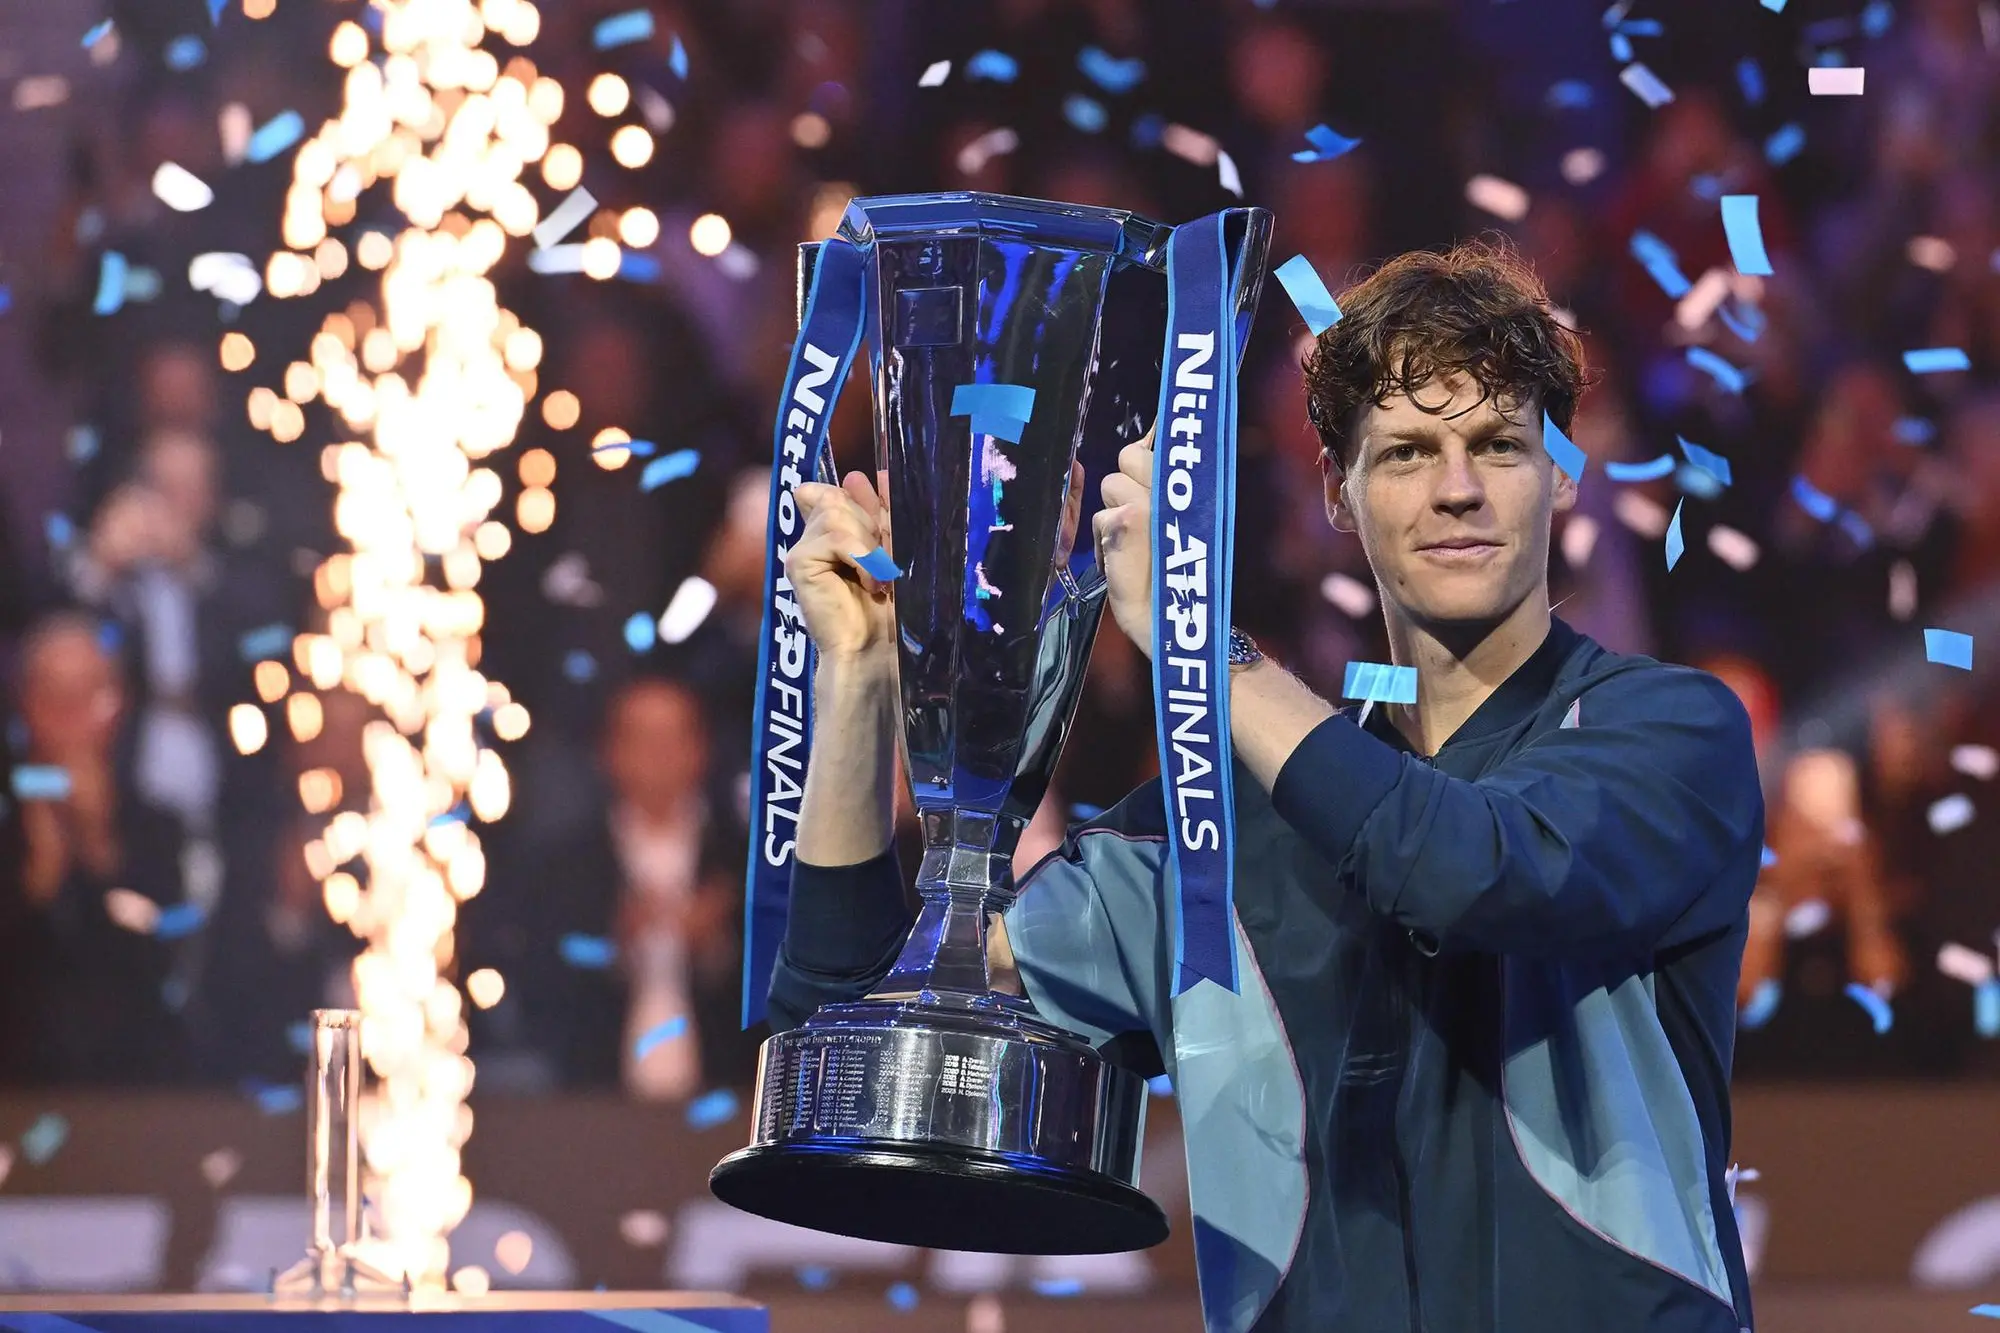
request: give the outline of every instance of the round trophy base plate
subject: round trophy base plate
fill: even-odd
[[[935,1145],[777,1145],[752,1146],[729,1155],[712,1170],[710,1182],[714,1195],[738,1209],[778,1221],[859,1238],[924,1247],[1015,1254],[1092,1254],[1133,1250],[1154,1246],[1168,1237],[1168,1222],[1159,1205],[1143,1192],[1097,1173],[1068,1172],[1028,1166],[986,1152]]]

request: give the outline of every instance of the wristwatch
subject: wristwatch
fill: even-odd
[[[1264,659],[1264,654],[1249,635],[1235,626],[1230,626],[1228,640],[1228,662],[1232,671],[1242,669]]]

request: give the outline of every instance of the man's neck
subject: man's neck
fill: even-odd
[[[1419,754],[1433,755],[1513,672],[1542,645],[1551,627],[1551,613],[1545,590],[1525,599],[1508,617],[1480,633],[1447,634],[1420,627],[1387,607],[1386,617],[1392,660],[1397,665],[1417,668],[1417,704],[1388,706],[1389,720]]]

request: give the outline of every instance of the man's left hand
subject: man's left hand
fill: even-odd
[[[1153,647],[1151,579],[1152,575],[1151,486],[1154,462],[1152,432],[1123,448],[1118,455],[1119,470],[1101,481],[1102,509],[1092,518],[1097,559],[1107,581],[1109,608],[1117,625],[1150,660]]]

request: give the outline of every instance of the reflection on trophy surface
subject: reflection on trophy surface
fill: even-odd
[[[1042,1020],[1028,1001],[993,992],[987,971],[986,920],[1013,901],[1012,852],[1048,787],[1078,700],[1105,592],[1088,541],[1077,542],[1088,488],[1150,424],[1157,408],[1167,307],[1166,227],[1125,213],[970,193],[855,200],[840,235],[863,252],[877,445],[892,521],[903,752],[923,835],[918,922],[891,972],[866,1000],[822,1009],[801,1028],[773,1036],[762,1050],[751,1144],[717,1166],[711,1184],[725,1202],[784,1221],[881,1240],[981,1251],[1079,1253],[1139,1248],[1165,1238],[1165,1215],[1136,1185],[1147,1085],[1075,1035]],[[1242,257],[1236,310],[1247,320],[1269,231],[1269,215],[1246,208],[1229,214],[1229,241]]]

